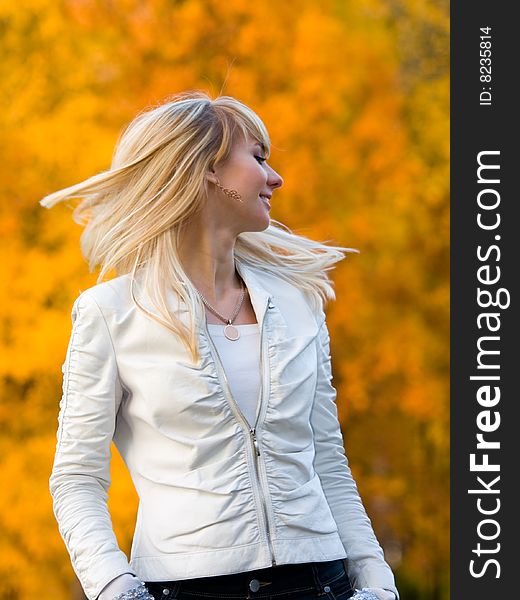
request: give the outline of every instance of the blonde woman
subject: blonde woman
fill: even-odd
[[[98,283],[77,296],[72,309],[72,331],[64,365],[55,458],[49,482],[55,515],[74,569],[89,600],[137,599],[160,600],[232,599],[323,600],[392,600],[399,597],[394,580],[363,506],[345,455],[331,378],[330,344],[324,309],[326,301],[335,297],[327,272],[352,249],[323,244],[296,234],[270,218],[270,209],[284,180],[269,165],[270,141],[264,124],[250,108],[228,95],[211,99],[204,91],[181,93],[138,115],[120,136],[110,169],[40,200],[45,208],[74,197],[83,198],[72,213],[75,220],[85,226],[80,247],[91,268],[100,267]],[[126,463],[140,499],[130,559],[119,549],[107,507],[112,439]],[[109,270],[117,276],[103,282]]]

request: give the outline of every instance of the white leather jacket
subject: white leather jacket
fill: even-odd
[[[49,482],[55,515],[75,571],[89,600],[94,600],[109,581],[127,571],[146,581],[162,581],[228,574],[276,565],[347,558],[347,571],[354,587],[383,587],[398,594],[393,577],[362,504],[345,455],[331,376],[329,337],[324,312],[313,313],[304,294],[288,282],[237,261],[237,267],[248,288],[261,333],[261,390],[255,426],[251,428],[231,396],[221,362],[204,322],[199,332],[202,359],[195,365],[177,337],[134,307],[130,293],[130,274],[91,287],[78,296],[72,310],[73,326],[63,370],[63,393],[59,412],[56,452]],[[130,561],[118,546],[107,507],[112,439],[125,462],[140,498]],[[177,313],[182,319],[187,312],[176,304]]]

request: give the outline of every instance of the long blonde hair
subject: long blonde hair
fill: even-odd
[[[115,148],[110,168],[79,183],[45,196],[39,203],[47,209],[70,198],[83,198],[73,211],[73,220],[84,227],[80,244],[91,273],[99,264],[98,284],[111,269],[118,275],[131,274],[132,299],[141,310],[179,336],[190,351],[194,360],[199,360],[197,325],[204,316],[204,306],[181,264],[178,252],[181,228],[202,206],[207,194],[206,170],[227,161],[237,134],[249,135],[262,144],[267,158],[270,154],[270,138],[263,122],[249,107],[231,96],[220,96],[213,100],[205,91],[195,90],[175,94],[156,106],[140,112],[121,133]],[[355,249],[328,245],[294,233],[284,224],[272,219],[265,231],[240,233],[235,242],[235,261],[270,272],[294,284],[307,294],[314,309],[335,298],[333,283],[326,273],[349,252],[359,252]],[[168,309],[167,293],[173,291],[185,305],[189,314],[187,326]],[[141,304],[135,295],[133,286],[137,273],[144,275],[144,287],[157,314]]]

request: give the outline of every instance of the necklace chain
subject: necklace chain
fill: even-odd
[[[232,324],[234,320],[238,314],[243,303],[245,295],[245,288],[241,280],[241,291],[240,298],[237,304],[233,313],[232,317],[227,318],[222,315],[214,308],[210,304],[205,298],[202,293],[198,289],[197,291],[202,300],[209,310],[227,324]]]

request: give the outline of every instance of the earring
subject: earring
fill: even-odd
[[[216,180],[218,181],[214,184],[221,189],[223,193],[224,193],[230,197],[241,202],[243,202],[242,198],[241,200],[241,196],[236,190],[228,189],[223,187],[218,180]]]

